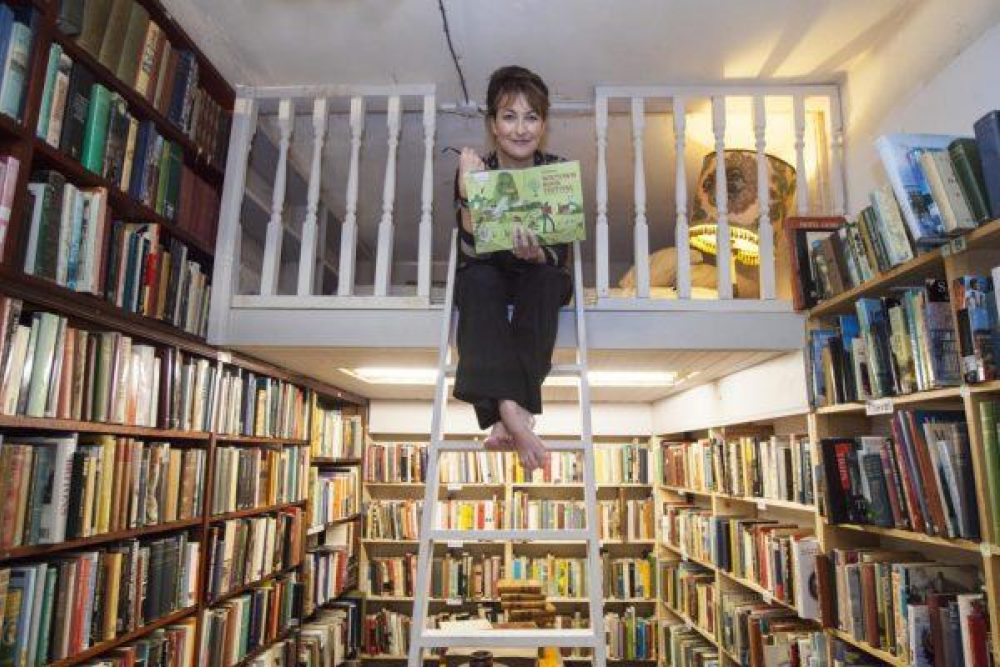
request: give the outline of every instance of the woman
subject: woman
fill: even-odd
[[[516,449],[526,470],[544,465],[547,457],[545,445],[533,431],[534,415],[542,412],[541,385],[550,369],[560,307],[568,302],[573,287],[567,267],[568,245],[541,246],[532,232],[515,225],[513,250],[476,254],[464,180],[465,173],[490,169],[516,169],[562,161],[559,157],[541,152],[539,148],[544,137],[549,106],[548,89],[540,77],[523,67],[509,66],[495,70],[490,79],[487,96],[488,113],[487,126],[496,149],[483,159],[472,148],[462,148],[456,185],[459,229],[456,298],[459,314],[457,338],[459,357],[454,397],[473,404],[481,428],[492,428],[485,444],[490,448]],[[508,305],[513,304],[513,315],[508,321]]]

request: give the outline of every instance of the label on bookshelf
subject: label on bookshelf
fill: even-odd
[[[758,500],[756,504],[758,510],[763,511],[767,509],[767,505],[766,501],[762,500]]]
[[[967,239],[963,236],[958,236],[940,248],[942,257],[959,254],[967,249]]]
[[[989,557],[993,554],[993,550],[991,544],[985,541],[980,543],[980,548],[981,554],[985,557]]]
[[[685,619],[685,623],[688,629],[691,630],[695,630],[693,622],[689,619]]]
[[[220,361],[225,364],[230,364],[232,361],[232,356],[230,352],[226,351],[219,351],[218,356]]]
[[[765,604],[772,604],[774,599],[771,593],[764,591],[760,594],[762,595],[762,599]]]
[[[447,541],[446,545],[448,549],[462,549],[464,544],[463,541],[458,541],[452,540],[454,541]]]
[[[461,598],[449,598],[445,600],[447,606],[461,606],[463,602]]]
[[[894,409],[894,405],[891,398],[882,398],[878,399],[869,399],[866,403],[865,411],[867,416],[882,415],[892,414]]]
[[[447,492],[457,492],[462,490],[464,485],[461,483],[447,483]]]

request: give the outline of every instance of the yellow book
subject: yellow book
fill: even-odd
[[[114,638],[116,633],[116,623],[118,615],[118,608],[122,563],[122,554],[111,552],[104,555],[105,565],[105,598],[106,602],[102,640],[109,640]]]
[[[183,452],[178,449],[172,449],[169,452],[166,486],[166,507],[161,510],[161,521],[169,522],[178,520],[178,508],[179,492],[181,480],[183,457]]]
[[[93,535],[94,500],[95,486],[98,469],[98,463],[91,455],[84,458],[84,493],[82,501],[83,515],[83,519],[81,523],[80,537],[88,537]]]

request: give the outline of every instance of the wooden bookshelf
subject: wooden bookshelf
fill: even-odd
[[[273,640],[266,641],[260,646],[251,651],[238,662],[233,667],[244,667],[252,663],[260,655],[275,645],[290,638],[297,629],[297,625],[292,625],[278,634]]]
[[[172,429],[159,429],[148,427],[117,424],[112,423],[31,417],[19,415],[0,415],[0,429],[54,432],[75,432],[96,433],[168,440],[197,441],[206,441],[213,437],[211,433],[200,431],[187,431]]]
[[[296,507],[301,507],[306,503],[306,499],[297,501],[277,504],[211,515],[209,518],[209,523],[217,523],[235,519],[244,518],[258,515],[278,512]]]

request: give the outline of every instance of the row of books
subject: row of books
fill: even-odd
[[[656,594],[656,557],[650,552],[645,558],[610,558],[606,556],[602,560],[603,585],[604,595],[609,598],[622,599],[654,599]]]
[[[345,659],[356,656],[360,649],[361,633],[361,612],[357,601],[345,600],[337,603],[334,608],[320,610],[309,622],[302,625],[299,632],[298,667],[337,667],[343,663]]]
[[[595,467],[595,474],[598,484],[640,484],[647,485],[651,483],[651,464],[649,448],[636,442],[619,444],[602,444],[594,447]]]
[[[350,517],[359,511],[359,476],[357,468],[330,470],[318,470],[312,467],[309,471],[310,490],[308,494],[309,509],[312,526],[319,526]]]
[[[26,101],[26,92],[30,71],[30,56],[38,28],[40,16],[34,9],[27,5],[9,5],[5,3],[0,6],[0,112],[19,121],[23,120]]]
[[[583,463],[581,454],[577,452],[550,452],[546,460],[541,467],[535,468],[529,472],[525,470],[518,457],[512,455],[512,473],[510,477],[513,483],[556,484],[568,484],[583,483]]]
[[[746,436],[727,440],[720,436],[697,442],[661,442],[662,482],[668,486],[707,491],[743,498],[759,498],[810,504],[814,503],[813,474],[810,443],[807,438],[795,435],[755,437]]]
[[[787,608],[763,602],[759,595],[736,592],[723,592],[720,597],[721,623],[721,645],[738,659],[739,664],[751,667],[766,667],[772,665],[803,665],[826,664],[827,658],[826,636],[814,623],[804,620]]]
[[[490,500],[475,500],[453,499],[440,500],[436,505],[435,526],[440,529],[453,530],[491,530],[502,529],[507,526],[505,518],[506,510],[504,501],[495,497]]]
[[[587,562],[585,558],[575,557],[558,557],[551,554],[542,557],[526,556],[514,556],[511,561],[509,578],[515,580],[528,580],[540,582],[542,586],[542,594],[553,597],[587,598],[588,590],[586,578]]]
[[[157,665],[168,664],[174,667],[196,667],[196,621],[194,617],[190,617],[176,623],[156,630],[143,638],[117,648],[100,658],[83,663],[87,667],[131,667],[135,665]]]
[[[988,626],[985,596],[981,591],[981,570],[967,565],[934,563],[917,554],[890,550],[835,548],[824,556],[828,576],[821,576],[819,583],[833,599],[831,624],[855,639],[898,656],[910,664],[925,665],[945,664],[988,665]]]
[[[965,413],[958,410],[902,410],[892,414],[892,436],[866,436],[822,439],[820,443],[826,495],[826,514],[830,522],[865,524],[912,530],[945,537],[978,540],[980,536],[979,514]]]
[[[530,494],[520,491],[514,491],[510,517],[511,527],[517,529],[579,529],[586,528],[585,508],[582,501],[572,500],[533,499]],[[601,501],[598,509],[600,533],[610,532],[612,526],[620,530],[620,511],[615,502]]]
[[[174,447],[164,442],[144,442],[126,437],[70,433],[57,436],[31,437],[0,435],[0,507],[4,508],[0,522],[0,548],[40,544],[57,544],[64,541],[194,518],[201,515],[203,499],[203,480],[206,458],[204,449]]]
[[[154,346],[141,344],[118,332],[90,330],[69,326],[67,318],[45,311],[21,313],[21,301],[0,296],[0,324],[3,328],[2,356],[3,376],[0,391],[0,413],[33,417],[77,419],[155,427],[160,420],[161,394],[161,364]]]
[[[220,408],[216,431],[222,434],[305,440],[309,437],[308,410],[309,401],[307,392],[301,388],[285,381],[258,374],[239,367],[226,366],[219,384]]]
[[[297,502],[306,498],[310,473],[308,452],[302,447],[283,447],[279,449],[265,449],[258,447],[237,447],[221,446],[215,448],[215,460],[211,515],[282,504]]]
[[[229,667],[239,662],[248,654],[257,648],[274,642],[277,637],[294,625],[301,616],[302,586],[294,572],[269,581],[204,612],[199,665]],[[291,661],[276,664],[295,664],[295,643],[293,638],[286,642],[279,643],[268,650],[280,657],[286,657]]]
[[[291,508],[272,514],[231,520],[211,525],[208,534],[208,575],[206,591],[210,600],[219,597],[236,588],[262,579],[274,573],[298,566],[301,559],[302,511],[298,508]]]
[[[311,452],[313,457],[344,459],[362,458],[364,451],[364,436],[363,421],[361,415],[345,414],[337,408],[329,409],[316,405],[312,415],[313,431],[311,441]],[[374,450],[369,448],[369,456],[375,456]]]
[[[68,554],[56,560],[32,563],[0,569],[0,600],[4,601],[3,632],[0,636],[0,660],[10,665],[35,665],[66,659],[100,643],[128,633],[172,612],[195,604],[200,556],[199,543],[189,540],[184,532],[169,537],[148,541],[129,540],[105,549]]]
[[[364,653],[371,656],[378,655],[384,655],[398,657],[407,655],[409,644],[411,620],[409,615],[386,609],[381,609],[376,612],[365,614],[362,629],[362,640],[361,645]]]
[[[667,662],[672,667],[717,667],[721,665],[719,652],[717,647],[709,642],[699,633],[684,623],[666,622],[661,627],[662,644]]]
[[[441,457],[439,464],[440,476],[440,481],[445,484],[504,484],[509,477],[509,471],[511,459],[511,455],[501,452],[450,452]]]
[[[605,632],[607,639],[607,658],[614,660],[655,660],[657,656],[656,619],[651,617],[642,617],[638,615],[634,607],[628,607],[623,614],[611,613],[606,613],[604,619]]]
[[[693,621],[709,615],[701,610],[707,609],[714,596],[715,576],[713,572],[693,562],[661,560],[659,564],[660,572],[660,598],[669,609]]]
[[[681,502],[666,502],[662,504],[661,523],[661,542],[696,560],[703,562],[713,562],[713,543],[710,527],[710,523],[714,515],[710,508],[702,507],[694,504]]]
[[[372,442],[368,444],[364,459],[364,482],[369,483],[421,483],[426,481],[427,453],[426,445],[418,443],[396,442]]]
[[[224,135],[228,132],[226,115],[199,85],[199,62],[192,51],[174,43],[141,3],[134,0],[107,0],[99,3],[80,0],[65,0],[62,4],[58,26],[63,34],[76,38],[76,43],[105,67],[126,86],[140,95],[170,122],[196,141],[211,161],[221,165],[223,161],[218,155],[220,147],[207,143],[209,134]]]
[[[503,577],[503,557],[498,555],[461,553],[456,555],[449,552],[443,556],[432,559],[430,596],[437,598],[450,599],[460,598],[470,600],[492,600],[498,597],[497,584]],[[369,594],[377,596],[413,597],[416,579],[417,554],[413,553],[399,557],[369,558],[366,582]]]
[[[363,536],[367,539],[396,540],[414,540],[418,539],[422,501],[418,500],[374,500],[366,503],[363,514],[364,528]]]
[[[14,196],[16,190],[20,168],[20,162],[16,157],[9,155],[0,155],[0,256],[3,256],[10,220]]]
[[[357,583],[356,568],[356,558],[346,549],[322,548],[308,551],[304,558],[302,579],[304,584],[306,600],[304,602],[308,614],[312,610],[325,605],[339,596]]]

